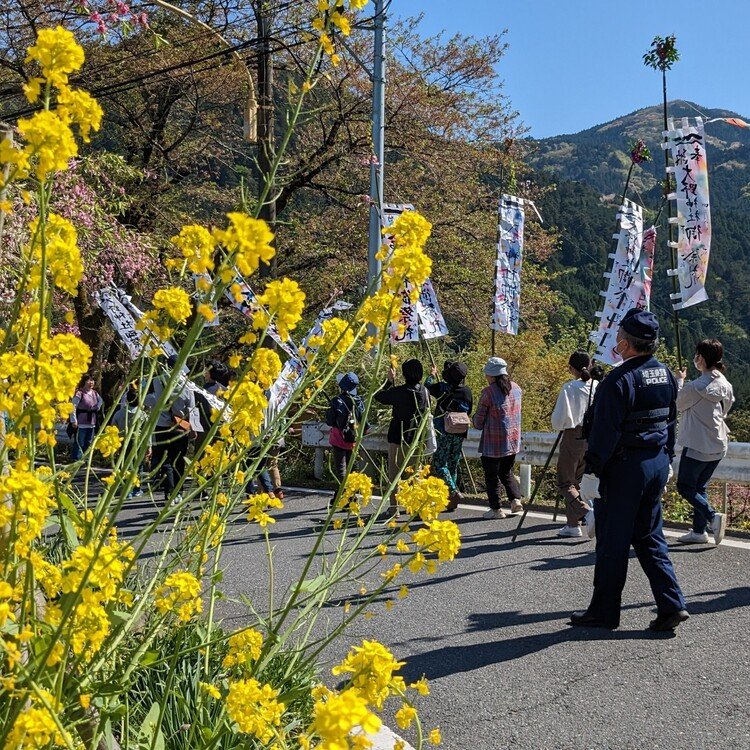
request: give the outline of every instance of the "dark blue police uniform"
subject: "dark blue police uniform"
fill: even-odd
[[[599,477],[600,499],[595,502],[596,526],[596,559],[593,596],[586,615],[611,629],[619,625],[622,592],[626,579],[631,544],[650,583],[660,619],[685,610],[685,600],[678,584],[663,533],[661,499],[674,453],[677,385],[669,369],[651,355],[632,357],[612,371],[601,383],[596,392],[586,458],[587,472]],[[645,313],[652,318],[658,336],[658,324],[650,313]]]

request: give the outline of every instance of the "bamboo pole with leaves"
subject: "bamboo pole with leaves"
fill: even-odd
[[[668,125],[667,72],[681,58],[676,45],[676,35],[671,35],[664,38],[658,36],[654,37],[649,51],[642,56],[645,65],[661,72],[662,78],[663,115],[663,130],[667,131]],[[677,268],[677,255],[674,247],[672,217],[672,204],[667,199],[667,242],[670,253],[672,268]],[[673,309],[673,319],[679,370],[683,368],[680,334],[680,323],[678,310]],[[664,193],[665,198],[671,193],[672,179],[668,171],[670,164],[669,149],[664,148],[665,170]],[[678,293],[678,282],[676,276],[672,276],[672,288],[674,293]]]

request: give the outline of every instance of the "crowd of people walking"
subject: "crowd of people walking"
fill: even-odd
[[[662,494],[671,476],[677,445],[681,447],[676,489],[693,508],[693,528],[678,540],[684,544],[708,544],[710,531],[717,546],[725,536],[727,518],[709,502],[708,484],[728,448],[726,417],[734,402],[733,388],[724,375],[723,346],[716,338],[697,343],[693,363],[699,377],[687,382],[687,370],[672,372],[654,356],[659,340],[659,325],[653,313],[633,309],[624,317],[617,335],[616,351],[624,361],[605,376],[584,351],[574,351],[567,361],[571,379],[562,386],[551,414],[551,426],[558,431],[557,489],[565,505],[566,524],[556,533],[563,538],[587,537],[596,539],[594,594],[588,608],[572,616],[572,624],[617,628],[631,545],[650,581],[659,613],[651,625],[656,631],[673,629],[688,617],[662,530]],[[521,447],[522,388],[511,378],[506,360],[492,356],[482,370],[487,382],[475,406],[465,362],[446,360],[439,376],[435,365],[426,379],[421,361],[411,358],[401,365],[402,384],[393,365],[372,397],[391,411],[387,432],[387,477],[391,487],[389,517],[398,516],[397,482],[424,454],[423,443],[431,443],[430,471],[445,482],[449,491],[448,512],[453,512],[463,499],[460,476],[465,441],[471,427],[479,431],[478,446],[489,508],[483,515],[489,519],[504,519],[502,487],[510,515],[523,512],[522,491],[514,470]],[[185,386],[159,414],[150,453],[166,498],[175,501],[175,490],[180,487],[191,438],[208,439],[212,433],[211,408]],[[348,371],[337,376],[338,391],[326,412],[335,478],[341,483],[355,466],[357,440],[369,430],[358,374]],[[68,429],[73,439],[72,458],[78,460],[90,445],[102,415],[103,399],[87,374],[75,392]],[[272,455],[258,464],[256,478],[263,492],[283,496],[277,461],[279,445]],[[133,420],[145,419],[136,387],[131,386],[112,422],[124,431]],[[222,363],[212,362],[204,372],[205,390],[218,396],[229,384],[230,372]],[[155,378],[144,402],[146,408],[156,404],[166,381],[164,375]],[[259,455],[260,445],[251,450],[251,459]]]

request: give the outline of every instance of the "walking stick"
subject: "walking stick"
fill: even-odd
[[[564,431],[560,431],[547,458],[545,463],[537,479],[533,490],[512,538],[512,542],[515,542],[517,537],[533,502],[549,467],[552,458],[559,444]]]
[[[478,494],[476,484],[471,471],[469,463],[467,458],[463,452],[463,447],[462,449],[462,455],[466,469],[472,485],[474,494]]]

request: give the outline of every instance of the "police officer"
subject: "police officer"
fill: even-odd
[[[650,624],[650,630],[661,631],[673,630],[689,617],[668,551],[662,528],[661,496],[671,473],[671,461],[674,455],[677,385],[669,369],[652,355],[658,346],[659,325],[653,313],[634,309],[625,314],[618,332],[615,350],[624,360],[600,384],[594,400],[593,417],[586,455],[586,471],[579,493],[587,503],[596,498],[596,558],[593,596],[587,610],[573,613],[571,625],[617,629],[620,618],[621,596],[626,579],[631,544],[650,583],[657,606],[657,616]]]

